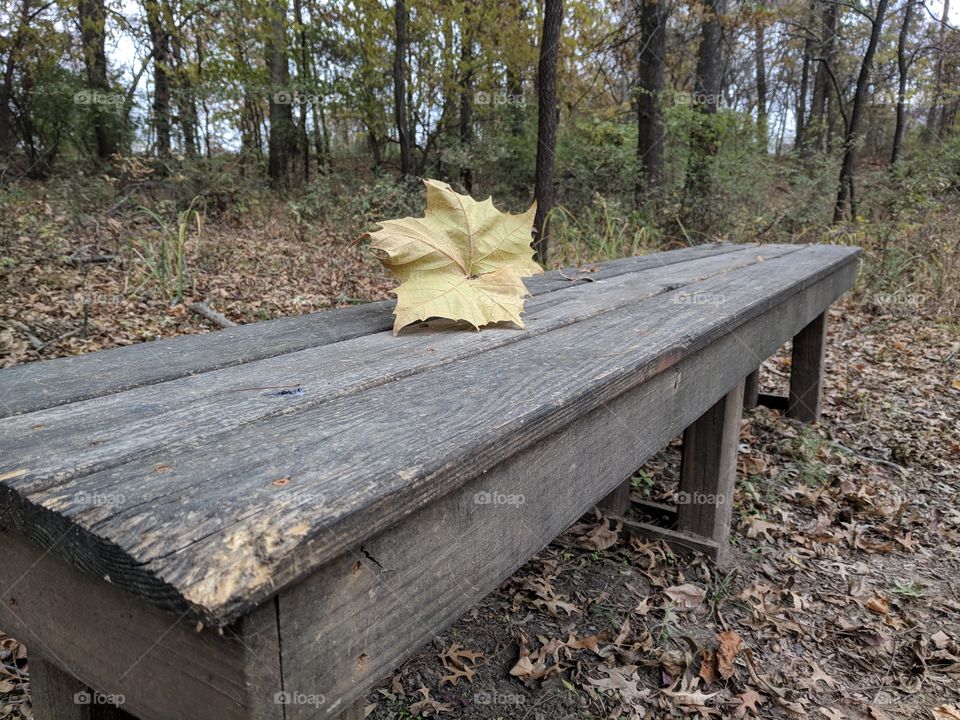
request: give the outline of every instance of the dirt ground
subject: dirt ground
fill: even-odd
[[[960,718],[960,329],[929,310],[925,298],[874,296],[862,289],[831,312],[826,391],[822,423],[808,428],[763,407],[746,413],[742,426],[732,539],[735,561],[722,571],[701,560],[676,558],[663,544],[622,541],[603,517],[590,516],[559,538],[456,624],[410,659],[367,698],[369,719],[443,716],[472,719],[732,717],[795,718]],[[142,263],[127,252],[129,232],[148,239],[157,228],[105,223],[95,235],[39,198],[0,220],[0,367],[211,328],[208,322],[169,301],[170,286],[145,276]],[[239,323],[386,296],[389,284],[362,249],[332,237],[323,252],[291,226],[270,226],[267,208],[236,226],[211,227],[188,241],[188,297],[204,300]],[[0,718],[29,718],[29,648],[0,633]],[[649,461],[633,479],[635,497],[665,500],[675,491],[678,452],[673,445]],[[761,390],[784,392],[790,355],[783,353],[765,363]],[[105,263],[75,263],[76,257],[114,256]]]

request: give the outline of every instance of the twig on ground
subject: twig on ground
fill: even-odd
[[[220,326],[222,328],[227,328],[234,327],[237,325],[222,314],[211,309],[206,303],[200,302],[193,302],[186,305],[189,310]]]
[[[10,326],[18,330],[25,335],[34,349],[38,352],[42,351],[46,344],[38,337],[37,337],[27,325],[16,320],[10,320],[6,321]]]

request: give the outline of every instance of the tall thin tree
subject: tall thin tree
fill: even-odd
[[[393,67],[394,99],[394,111],[399,143],[401,170],[401,175],[406,176],[412,172],[411,149],[411,143],[406,104],[406,83],[407,25],[408,17],[405,0],[395,0],[395,22],[396,34]]]
[[[879,41],[889,0],[878,0],[874,16],[870,18],[871,26],[870,38],[861,64],[851,108],[848,114],[843,143],[843,153],[838,183],[839,183],[833,218],[835,225],[843,219],[849,201],[851,217],[856,217],[856,204],[854,182],[856,154],[856,147],[859,137],[860,124],[867,101],[868,90],[873,61]]]
[[[268,173],[273,185],[284,188],[288,183],[289,153],[295,138],[292,116],[292,107],[293,95],[290,89],[286,34],[286,0],[271,0],[268,8],[267,27],[267,39],[265,48],[270,84],[269,113],[270,126],[268,143],[269,147]]]
[[[891,154],[891,166],[896,165],[900,156],[906,118],[905,97],[907,86],[910,63],[907,46],[915,8],[915,0],[907,0],[898,41],[897,57],[898,71],[898,92],[896,110],[896,122]]]
[[[542,263],[547,263],[549,251],[549,238],[547,224],[547,217],[554,204],[555,191],[553,177],[559,108],[557,101],[557,76],[559,48],[563,15],[563,0],[545,0],[542,35],[541,39],[538,70],[538,137],[535,174],[535,197],[537,205],[534,227],[536,234],[534,246],[536,259]]]
[[[637,154],[639,166],[642,170],[635,187],[635,204],[640,205],[643,193],[661,185],[664,165],[664,118],[663,111],[664,73],[666,50],[666,13],[664,0],[641,0],[641,45],[639,55],[639,84],[637,98],[638,121]]]
[[[81,32],[81,41],[88,85],[94,93],[92,108],[98,158],[108,159],[117,150],[117,143],[115,115],[109,111],[109,107],[101,97],[110,91],[107,75],[107,60],[105,48],[106,32],[106,13],[104,0],[79,0],[78,10]]]

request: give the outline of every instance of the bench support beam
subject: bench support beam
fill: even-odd
[[[611,492],[598,503],[597,507],[606,514],[610,514],[619,516],[624,514],[630,506],[631,482],[631,478],[627,478]]]
[[[92,702],[96,695],[86,685],[52,663],[32,653],[29,659],[31,697],[31,705],[37,720],[136,720],[133,716],[112,705]]]
[[[683,441],[677,528],[680,532],[701,536],[711,540],[719,547],[714,560],[720,563],[729,537],[731,512],[736,474],[736,460],[744,387],[742,380],[684,431]]]
[[[820,416],[826,332],[826,311],[819,315],[793,338],[791,375],[787,415],[803,422],[816,422]]]
[[[744,388],[743,405],[744,409],[751,409],[756,408],[758,404],[759,386],[759,379],[760,369],[758,368],[745,377]]]

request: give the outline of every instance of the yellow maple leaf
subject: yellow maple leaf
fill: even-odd
[[[527,291],[521,279],[543,271],[533,259],[531,234],[536,208],[535,204],[525,213],[514,215],[497,211],[490,198],[481,202],[455,192],[444,182],[425,178],[427,205],[424,217],[380,221],[381,229],[368,235],[376,255],[401,283],[394,291],[397,296],[393,334],[410,323],[435,317],[466,321],[478,329],[487,324],[508,320],[524,327],[520,317]]]

